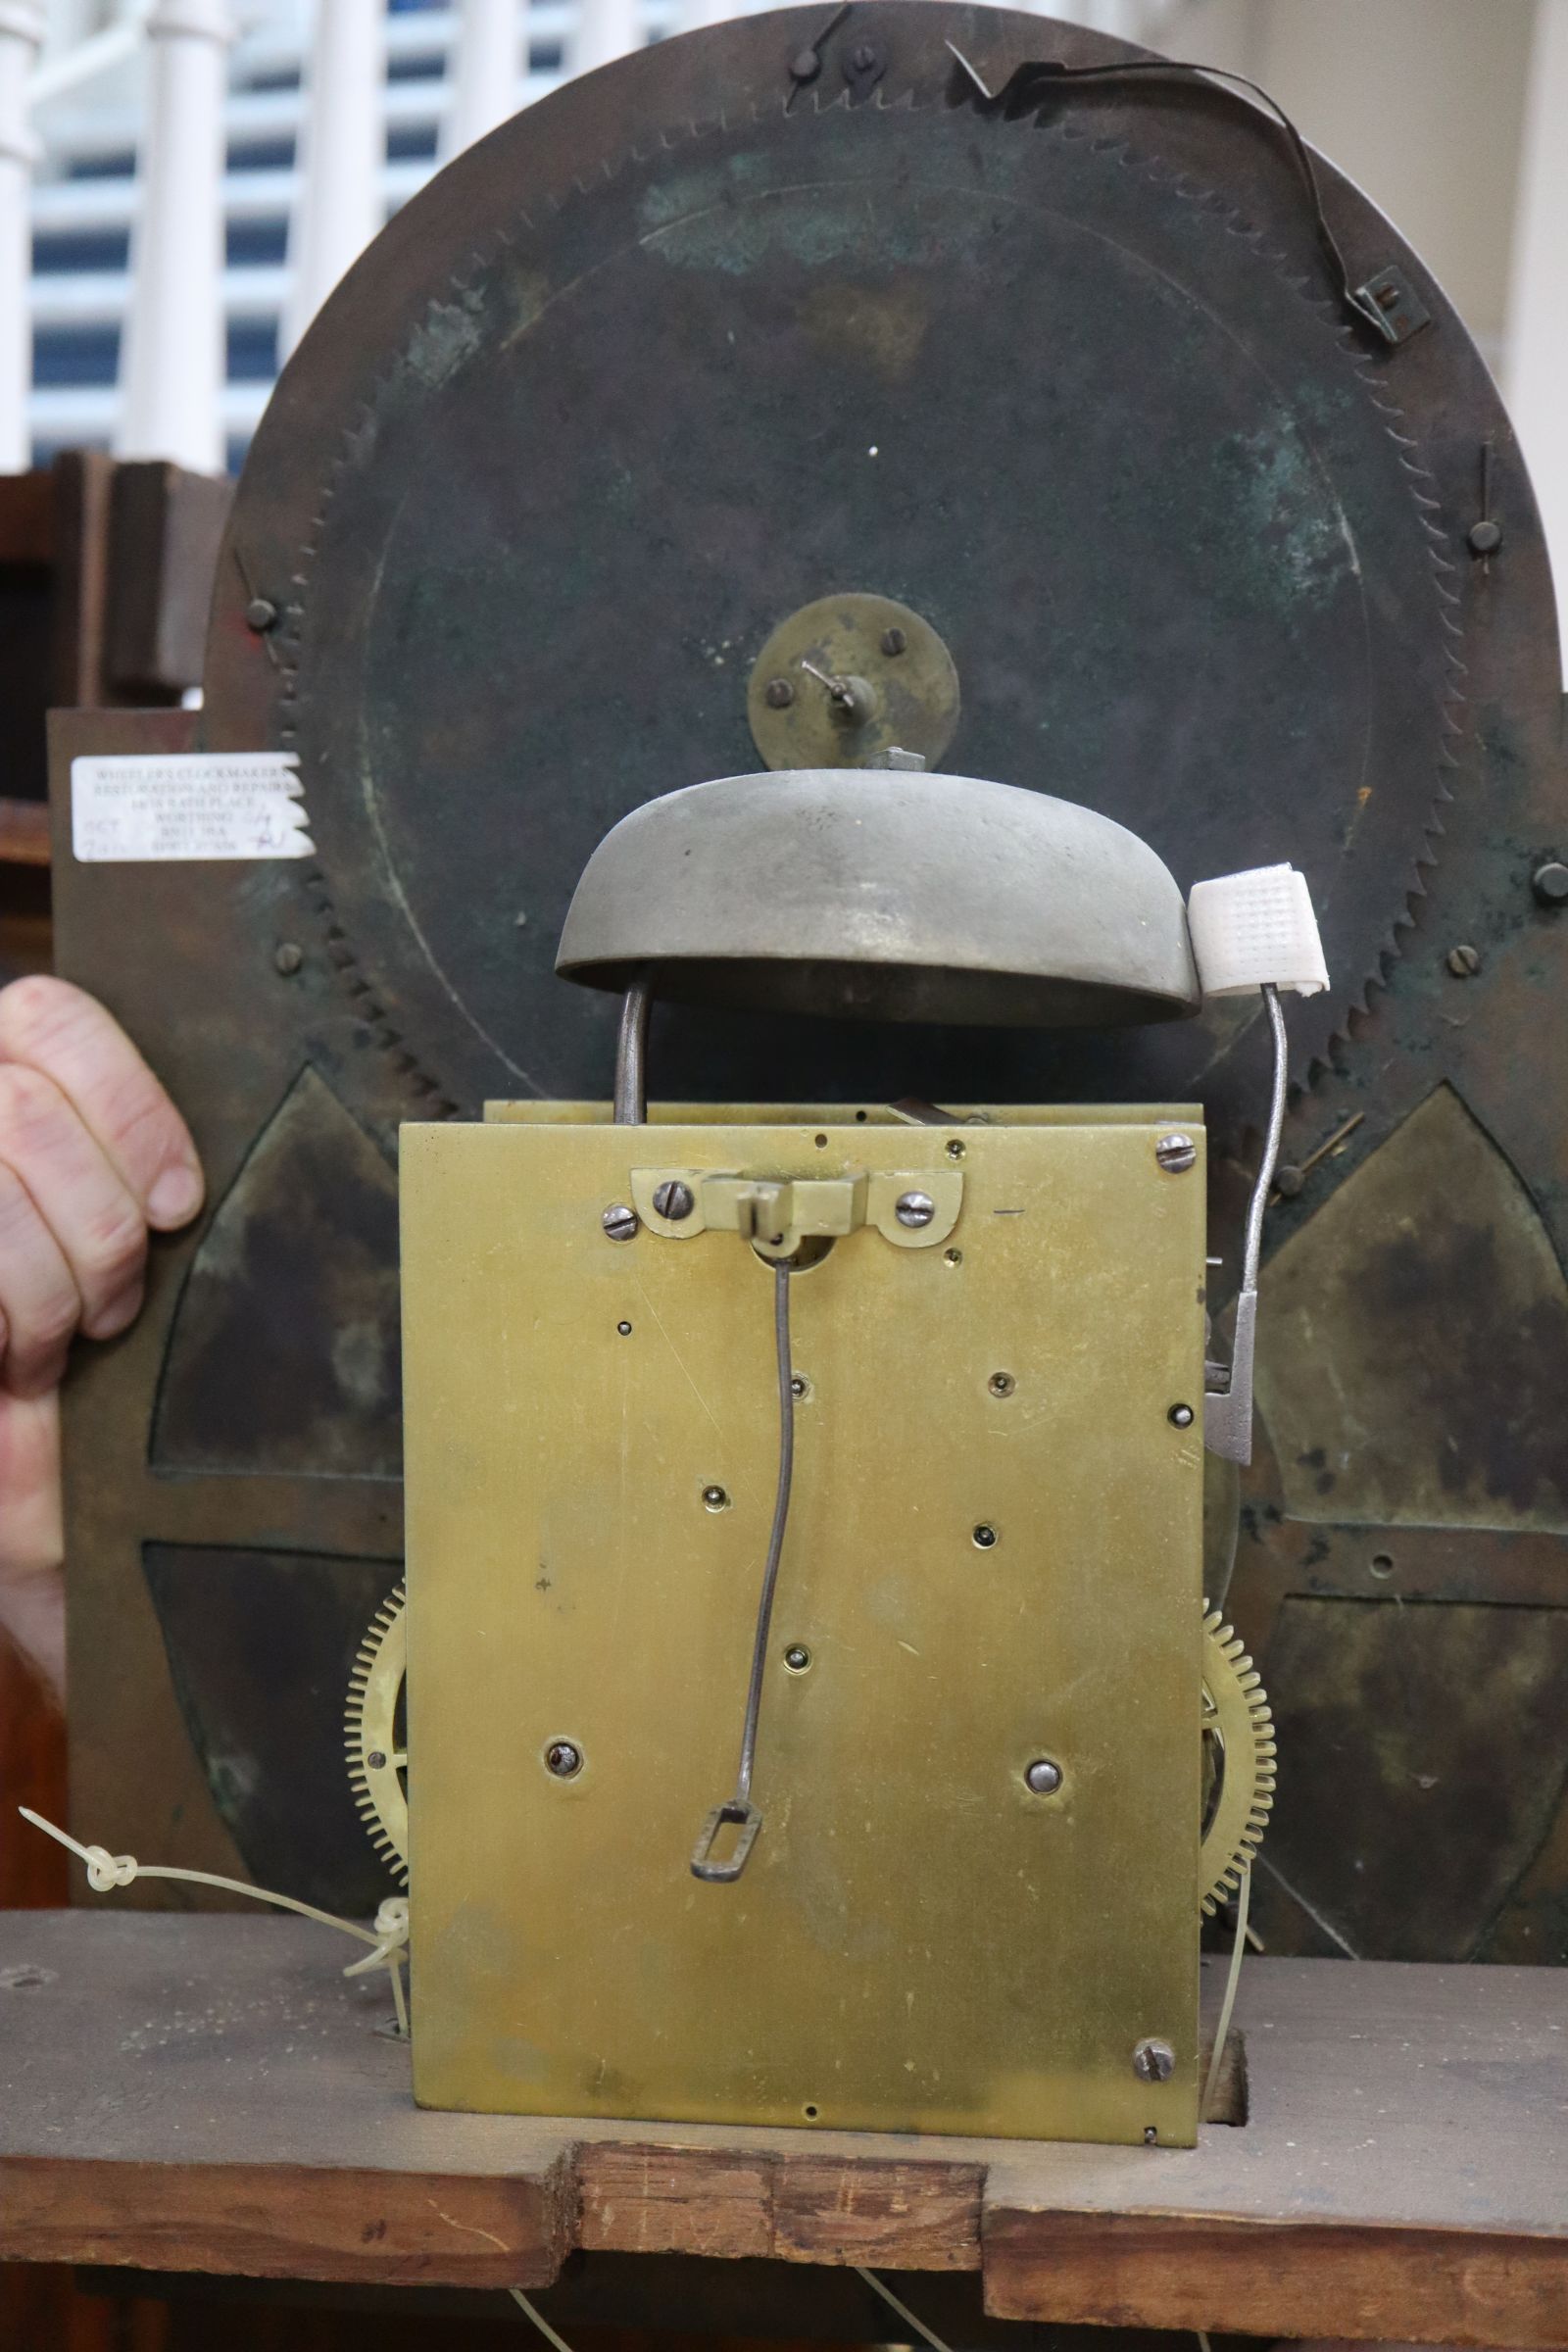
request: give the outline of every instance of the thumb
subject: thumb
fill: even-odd
[[[0,1391],[0,1626],[43,1679],[57,1700],[63,1698],[65,1678],[65,1621],[58,1391],[25,1400]]]

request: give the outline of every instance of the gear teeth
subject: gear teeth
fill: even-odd
[[[376,1611],[359,1646],[349,1678],[344,1724],[348,1776],[353,1801],[374,1849],[401,1886],[408,1886],[407,1833],[407,1800],[396,1765],[378,1766],[373,1779],[367,1758],[379,1749],[390,1759],[395,1750],[396,1716],[406,1661],[405,1588],[400,1583]]]
[[[1258,1673],[1238,1635],[1205,1600],[1203,1619],[1203,1686],[1209,1707],[1208,1727],[1222,1743],[1225,1777],[1218,1805],[1200,1850],[1200,1910],[1203,1917],[1212,1917],[1220,1900],[1239,1890],[1243,1875],[1259,1848],[1269,1821],[1276,1785],[1276,1747],[1273,1718]]]

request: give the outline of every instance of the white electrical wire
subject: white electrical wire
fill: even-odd
[[[1242,1868],[1237,1896],[1237,1925],[1222,2005],[1200,2106],[1200,2121],[1209,2121],[1213,2097],[1217,2086],[1235,2005],[1241,1964],[1245,1949],[1251,1867],[1248,1861]]]
[[[570,2348],[520,2288],[511,2287],[507,2291],[539,2331],[558,2352],[572,2352]]]
[[[873,2271],[859,2266],[855,2266],[858,2275],[887,2303],[896,2314],[914,2329],[925,2342],[934,2348],[934,2352],[950,2352],[950,2348],[940,2336],[923,2322],[889,2289]]]

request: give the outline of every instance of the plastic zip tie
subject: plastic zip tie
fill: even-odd
[[[95,1892],[106,1893],[130,1885],[138,1877],[202,1884],[291,1911],[346,1934],[371,1947],[365,1957],[343,1969],[344,1976],[359,1975],[377,1965],[386,1965],[391,1981],[401,2038],[409,2038],[408,2019],[401,1977],[402,1953],[410,1936],[407,1899],[394,1896],[381,1905],[373,1931],[300,1900],[220,1875],[180,1867],[142,1864],[132,1855],[112,1856],[104,1846],[85,1845],[26,1806],[18,1807],[21,1816],[79,1858],[86,1867],[89,1885]]]

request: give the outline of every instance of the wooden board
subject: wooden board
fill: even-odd
[[[998,2317],[1479,2346],[1568,2347],[1568,1977],[1555,1971],[1254,1960],[1244,1970],[1238,2014],[1249,2051],[1250,2121],[1205,2130],[1195,2151],[522,2119],[417,2111],[410,2099],[407,2049],[378,2033],[390,2010],[384,1986],[337,1975],[352,1948],[303,1922],[104,1911],[0,1915],[0,2258],[402,2283],[546,2284],[574,2248],[983,2272],[987,2308]]]

